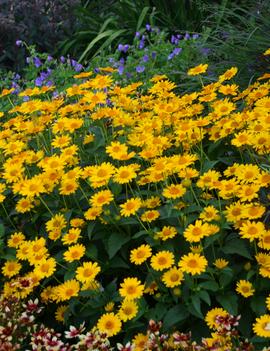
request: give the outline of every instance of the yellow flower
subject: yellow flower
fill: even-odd
[[[135,249],[132,250],[130,254],[130,261],[135,264],[138,265],[142,264],[144,262],[150,257],[151,257],[152,251],[150,245],[146,244],[146,245],[144,244]]]
[[[256,335],[261,337],[270,338],[270,315],[268,314],[266,314],[256,318],[256,322],[253,325],[253,330]]]
[[[111,301],[112,302],[108,302],[104,307],[104,310],[107,312],[112,312],[114,308],[115,304],[115,303]]]
[[[162,241],[166,241],[168,239],[175,237],[177,235],[177,231],[175,227],[169,226],[164,226],[161,231],[160,231],[156,233],[156,237],[162,240]]]
[[[165,269],[170,268],[174,263],[174,256],[172,252],[168,251],[159,251],[158,253],[151,257],[151,266],[154,270],[161,271]]]
[[[139,209],[142,205],[142,202],[140,198],[130,198],[124,203],[120,205],[121,210],[120,211],[121,216],[128,217],[131,215],[134,215]]]
[[[137,177],[136,170],[140,167],[136,164],[130,164],[132,165],[124,166],[120,166],[116,171],[114,176],[114,180],[116,183],[123,184],[128,183],[133,179]]]
[[[93,208],[89,208],[84,214],[85,218],[90,221],[90,220],[94,220],[99,216],[100,216],[102,212],[102,208],[100,207],[91,207]]]
[[[269,55],[270,55],[270,48],[269,48],[262,54],[266,56]]]
[[[60,322],[64,322],[64,317],[66,310],[67,312],[68,306],[66,305],[62,305],[58,306],[56,311],[55,314],[55,319]]]
[[[76,271],[76,279],[81,282],[84,283],[90,282],[90,281],[94,280],[96,276],[100,271],[101,269],[96,262],[92,263],[93,262],[84,262],[82,266],[78,267]]]
[[[139,333],[133,338],[132,342],[135,346],[135,347],[134,351],[142,351],[146,349],[146,347],[148,340],[148,335],[142,334],[143,333]]]
[[[55,272],[56,268],[56,261],[54,258],[50,258],[46,260],[46,259],[40,261],[36,266],[34,270],[34,274],[35,273],[42,278],[49,277]]]
[[[16,232],[15,234],[14,232],[8,240],[7,246],[9,247],[18,248],[25,239],[25,238],[24,234],[20,232]]]
[[[166,286],[166,287],[173,288],[180,285],[182,280],[183,280],[183,275],[182,271],[178,268],[176,267],[172,267],[172,268],[165,272],[162,276],[162,280]]]
[[[138,312],[138,306],[136,302],[132,300],[124,300],[122,303],[119,311],[118,314],[121,320],[125,322],[128,320],[130,320],[136,316]]]
[[[91,198],[89,202],[94,207],[101,207],[104,205],[109,204],[112,200],[113,202],[113,193],[109,190],[103,190],[99,192],[94,194]]]
[[[236,291],[244,297],[246,298],[251,296],[254,295],[255,290],[250,282],[249,282],[245,280],[241,280],[237,282],[237,284]]]
[[[123,283],[120,284],[120,287],[119,292],[122,297],[128,300],[138,299],[138,298],[142,297],[144,289],[144,285],[141,284],[141,281],[136,278],[125,278],[123,282]]]
[[[179,184],[175,185],[173,184],[167,187],[163,190],[163,196],[170,199],[175,199],[181,197],[185,194],[186,190],[182,184]]]
[[[242,238],[248,239],[252,242],[255,239],[259,239],[264,236],[265,231],[265,227],[263,223],[261,222],[250,221],[246,221],[244,222],[243,222],[240,228],[240,234]]]
[[[2,268],[2,274],[5,276],[10,278],[11,277],[19,273],[20,270],[22,266],[21,264],[14,260],[15,261],[6,261]]]
[[[62,230],[65,227],[67,223],[64,216],[61,214],[55,214],[50,220],[46,222],[46,230],[49,231],[54,231],[55,229],[60,230],[58,229]]]
[[[97,323],[97,329],[101,332],[105,333],[110,337],[117,334],[119,332],[120,332],[122,324],[121,321],[119,317],[113,313],[106,313],[100,317]]]
[[[61,239],[64,245],[67,245],[72,244],[77,242],[81,235],[81,229],[79,228],[71,228]]]
[[[227,260],[223,259],[216,259],[213,264],[214,264],[215,267],[219,269],[223,269],[223,268],[227,267],[229,262]]]
[[[22,213],[28,212],[29,211],[34,207],[33,200],[32,200],[29,198],[22,198],[17,202],[16,207],[17,212]]]
[[[182,256],[181,260],[179,261],[179,265],[183,272],[189,273],[192,275],[200,274],[204,272],[205,272],[207,265],[207,261],[204,256],[202,256],[196,253],[189,253],[189,254]]]
[[[208,64],[201,64],[197,66],[190,69],[189,69],[187,74],[191,76],[200,75],[198,74],[205,73],[208,67]]]
[[[74,262],[72,261],[78,260],[83,257],[86,249],[84,245],[80,244],[75,244],[77,245],[70,246],[68,250],[64,252],[64,257],[65,261],[70,262]]]
[[[224,317],[228,315],[228,313],[222,308],[212,308],[206,315],[205,320],[209,328],[214,329],[218,327],[218,325],[216,322],[216,318],[219,316]]]
[[[78,294],[80,290],[80,286],[78,282],[74,279],[70,280],[69,280],[58,286],[56,288],[55,292],[57,296],[57,298],[61,301],[69,300],[72,297],[78,296]]]
[[[148,210],[150,211],[145,211],[141,216],[141,220],[144,222],[149,222],[149,223],[153,221],[159,217],[160,215],[160,213],[156,210]]]

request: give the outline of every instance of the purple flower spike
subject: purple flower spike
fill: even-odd
[[[140,73],[144,72],[145,68],[146,67],[142,65],[138,65],[136,68],[136,72],[139,73]]]
[[[175,48],[173,51],[173,53],[175,56],[181,53],[182,49],[183,48]]]
[[[143,49],[145,44],[144,40],[142,40],[144,39],[140,40],[138,48],[141,49]]]
[[[38,68],[38,67],[42,66],[42,62],[41,61],[38,57],[34,57],[33,60],[34,65]]]
[[[118,71],[119,75],[123,75],[124,71],[124,65],[120,65],[118,68]]]

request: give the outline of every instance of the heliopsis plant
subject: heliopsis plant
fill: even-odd
[[[242,315],[246,327],[240,323],[241,330],[248,338],[252,330],[259,345],[267,345],[269,334],[270,254],[269,192],[270,178],[270,88],[269,77],[262,76],[244,90],[233,81],[238,71],[234,66],[215,79],[208,76],[208,64],[203,63],[189,69],[184,75],[192,82],[199,81],[201,88],[180,92],[176,84],[163,75],[154,76],[150,81],[119,85],[111,70],[87,71],[70,78],[63,84],[53,85],[46,89],[26,88],[16,92],[4,88],[0,95],[1,118],[0,129],[0,226],[1,294],[6,299],[21,299],[38,297],[44,304],[46,319],[53,325],[76,324],[69,334],[86,321],[88,329],[119,340],[126,335],[134,340],[135,350],[143,350],[148,340],[145,333],[147,321],[152,318],[163,321],[163,331],[167,332],[180,326],[202,337],[205,323],[214,330],[213,335],[204,341],[206,346],[221,345],[228,336],[220,325],[232,328],[238,323],[237,315]],[[160,328],[158,323],[151,323],[153,333]],[[182,336],[178,333],[174,338],[181,346]]]

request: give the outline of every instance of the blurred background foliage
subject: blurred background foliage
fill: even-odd
[[[157,27],[163,32],[167,32],[168,38],[173,34],[198,33],[202,44],[209,53],[208,57],[217,67],[238,66],[243,75],[247,71],[246,78],[263,71],[270,62],[260,54],[270,46],[267,37],[270,27],[270,1],[266,0],[253,1],[249,0],[133,0],[72,0],[68,1],[60,0],[37,0],[31,1],[9,0],[0,0],[0,68],[20,72],[25,64],[26,52],[15,45],[17,39],[23,40],[29,45],[35,45],[38,52],[46,52],[55,56],[66,55],[77,60],[85,66],[96,57],[106,57],[117,49],[119,44],[134,44],[135,32],[144,33],[146,24]]]

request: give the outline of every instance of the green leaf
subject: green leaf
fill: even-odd
[[[265,296],[255,296],[251,298],[251,301],[250,306],[253,312],[258,316],[262,315],[266,313],[267,309],[266,310]]]
[[[220,295],[216,297],[216,299],[225,310],[229,313],[235,316],[238,312],[238,304],[237,300],[238,300],[236,295],[233,295],[228,293],[227,295]]]
[[[119,232],[115,232],[117,233],[112,233],[108,239],[107,244],[107,251],[110,259],[114,257],[116,253],[120,250],[122,246],[130,240],[130,236],[127,234]]]
[[[166,314],[163,321],[163,326],[165,331],[168,330],[175,325],[181,321],[185,320],[188,316],[189,315],[187,310],[185,306],[183,305],[178,305],[173,307],[166,313]]]
[[[222,250],[225,254],[236,254],[244,257],[249,259],[253,259],[252,258],[244,241],[237,238],[235,239],[233,239],[228,242],[226,242]]]
[[[210,296],[206,291],[200,290],[202,291],[199,291],[197,295],[210,306],[211,305],[211,301]]]
[[[142,25],[147,13],[150,8],[151,7],[146,7],[148,6],[144,7],[141,13],[137,23],[136,31],[138,32],[141,28]]]
[[[0,238],[4,236],[5,232],[5,228],[3,223],[0,223]]]
[[[214,291],[218,291],[219,289],[219,285],[214,281],[208,281],[200,283],[200,285],[198,286],[205,288],[203,289]]]
[[[191,302],[194,309],[198,314],[199,315],[200,315],[202,319],[203,317],[201,310],[201,301],[199,297],[200,296],[194,295],[192,296],[191,297]]]
[[[94,222],[90,222],[87,227],[87,232],[89,240],[91,240],[92,236],[92,233],[96,223]]]

